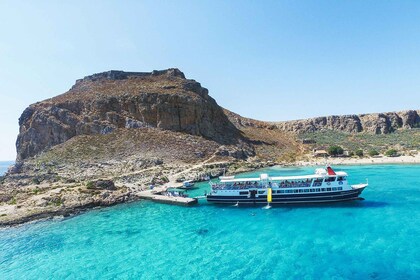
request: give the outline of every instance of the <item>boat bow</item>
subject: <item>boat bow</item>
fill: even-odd
[[[366,183],[362,184],[351,185],[352,189],[356,190],[358,189],[362,189],[368,186],[368,184]]]

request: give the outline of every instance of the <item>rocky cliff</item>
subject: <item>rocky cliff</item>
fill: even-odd
[[[409,110],[407,111],[397,112],[379,113],[355,115],[332,116],[322,117],[292,121],[288,121],[275,123],[276,127],[282,130],[300,133],[309,132],[313,132],[325,130],[333,130],[353,133],[362,132],[366,132],[376,134],[386,134],[391,133],[399,129],[403,129],[420,128],[420,111]]]
[[[164,71],[142,72],[111,71],[92,75],[76,81],[75,85],[67,92],[56,97],[31,105],[24,111],[19,120],[20,130],[17,141],[17,161],[21,161],[38,154],[79,135],[85,135],[108,134],[119,128],[133,129],[151,127],[197,135],[221,144],[235,144],[241,141],[241,135],[236,127],[230,122],[220,106],[208,94],[208,90],[195,81],[186,79],[183,73],[177,69],[169,69]]]

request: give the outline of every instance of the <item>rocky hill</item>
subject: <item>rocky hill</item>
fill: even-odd
[[[255,149],[259,144],[265,147],[293,145],[293,136],[283,132],[304,133],[331,130],[353,133],[366,132],[377,134],[387,134],[397,130],[420,127],[420,112],[415,110],[401,112],[321,117],[301,120],[271,123],[245,118],[222,108],[208,95],[208,90],[194,80],[186,79],[184,74],[177,68],[159,71],[147,72],[134,72],[112,71],[95,74],[76,81],[76,83],[68,92],[50,99],[30,105],[23,113],[19,120],[20,130],[17,141],[17,161],[22,162],[80,135],[107,135],[119,129],[131,129],[154,128],[199,136],[221,145],[236,147],[231,155],[236,158],[245,158],[255,155]]]
[[[135,129],[149,127],[173,131],[183,132],[213,140],[221,144],[236,144],[240,142],[242,137],[238,130],[228,119],[221,108],[208,94],[208,90],[204,88],[196,81],[186,79],[183,73],[177,69],[169,69],[164,71],[154,71],[149,73],[135,72],[111,71],[92,75],[80,80],[67,92],[58,96],[29,106],[23,113],[19,120],[20,132],[17,141],[17,161],[21,161],[38,154],[79,135],[108,134],[119,128]]]
[[[399,129],[403,129],[420,128],[420,110],[407,110],[409,111],[381,113],[377,113],[356,115],[331,116],[291,121],[288,121],[275,123],[276,127],[282,130],[300,133],[315,132],[325,130],[339,131],[352,133],[365,132],[376,134],[386,134],[394,132]]]

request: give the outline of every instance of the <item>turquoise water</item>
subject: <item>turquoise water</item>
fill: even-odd
[[[12,161],[0,161],[0,176],[4,175],[4,173],[6,173],[9,167],[15,163]]]
[[[139,202],[94,211],[68,219],[49,221],[0,230],[0,278],[5,279],[420,279],[420,165],[378,165],[374,166],[349,166],[337,168],[349,172],[351,183],[364,182],[367,177],[371,186],[361,195],[367,200],[349,203],[317,206],[272,208],[267,210],[260,208],[240,208],[229,206],[215,206],[204,203],[192,208]],[[312,172],[314,168],[272,168],[265,170],[273,174],[302,174]],[[208,186],[202,185],[194,193],[201,195]]]

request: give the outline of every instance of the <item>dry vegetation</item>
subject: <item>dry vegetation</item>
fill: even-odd
[[[264,128],[258,127],[246,127],[241,129],[245,136],[253,143],[257,156],[261,159],[266,161],[281,162],[288,162],[293,161],[303,153],[302,145],[296,140],[296,136],[292,133],[285,132],[275,129]]]
[[[50,99],[53,103],[60,103],[75,100],[85,101],[99,99],[105,99],[111,96],[115,97],[136,94],[145,93],[188,95],[192,98],[197,98],[197,95],[191,94],[191,90],[187,88],[189,84],[195,84],[196,82],[192,80],[187,80],[177,77],[169,77],[157,76],[155,77],[129,77],[127,83],[127,79],[121,80],[102,79],[98,81],[83,81],[75,86],[69,91]]]
[[[349,151],[354,152],[358,150],[363,150],[367,154],[368,151],[375,150],[381,153],[385,153],[388,149],[395,149],[401,152],[412,150],[420,150],[420,129],[411,129],[409,130],[399,130],[395,132],[387,134],[357,133],[349,133],[330,130],[308,133],[303,133],[299,135],[299,139],[312,139],[316,141],[316,144],[310,146],[315,148],[321,146],[328,147],[332,145],[338,145]]]
[[[109,134],[103,135],[83,135],[77,136],[62,144],[55,146],[50,150],[38,156],[36,160],[45,162],[52,161],[65,164],[70,163],[87,162],[91,161],[96,162],[107,161],[111,160],[118,161],[126,160],[133,157],[147,159],[159,159],[170,162],[194,163],[202,158],[211,156],[219,146],[216,142],[204,139],[203,137],[191,135],[183,133],[153,128],[144,128],[140,129],[119,129]]]

